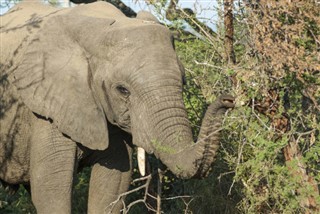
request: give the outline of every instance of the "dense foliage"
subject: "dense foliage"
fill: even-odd
[[[319,183],[320,179],[320,89],[320,5],[316,1],[300,0],[293,1],[280,0],[276,1],[237,1],[234,10],[234,48],[237,64],[225,60],[223,14],[222,1],[212,10],[220,15],[217,25],[217,29],[214,34],[201,26],[193,14],[176,7],[173,20],[169,25],[176,37],[176,50],[185,67],[187,83],[185,87],[184,97],[195,136],[199,130],[203,113],[207,104],[223,93],[231,93],[237,97],[237,107],[227,113],[225,118],[219,154],[210,174],[207,178],[200,180],[179,180],[169,172],[164,173],[162,179],[161,209],[163,213],[320,213]],[[21,187],[15,196],[8,196],[0,191],[0,213],[34,213],[28,193]],[[74,205],[75,213],[85,213],[88,182],[88,169],[80,175],[76,185],[76,199]],[[148,1],[162,15],[169,1]],[[198,32],[198,37],[185,32],[185,22],[192,23]],[[145,204],[141,203],[132,208],[129,213],[145,213],[147,210]],[[127,199],[127,204],[144,196],[144,191],[131,194]],[[160,182],[155,179],[149,189],[155,193]],[[150,199],[148,203],[152,207],[156,206],[156,199]],[[151,165],[160,165],[154,158],[150,157]],[[133,189],[144,182],[132,184]],[[135,169],[134,178],[140,177]]]

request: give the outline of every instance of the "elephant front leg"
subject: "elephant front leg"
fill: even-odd
[[[71,202],[73,181],[77,148],[75,143],[71,140],[65,137],[51,124],[47,121],[39,119],[35,127],[37,135],[33,137],[30,154],[31,156],[30,160],[31,186],[32,200],[36,208],[38,214],[71,214]]]
[[[112,213],[119,214],[122,207],[122,200],[118,200],[118,196],[122,193],[127,192],[131,179],[131,155],[132,151],[131,147],[125,145],[121,139],[114,140],[113,137],[113,142],[109,148],[105,151],[96,153],[98,160],[94,165],[92,169],[89,188],[88,213],[91,214],[95,214]]]

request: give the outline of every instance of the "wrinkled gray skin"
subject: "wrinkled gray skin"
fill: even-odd
[[[72,186],[76,172],[84,166],[92,165],[88,205],[88,213],[102,213],[110,211],[110,203],[116,200],[118,195],[127,190],[131,178],[131,153],[134,146],[142,147],[149,153],[153,153],[177,176],[185,178],[204,176],[210,168],[219,145],[218,134],[223,115],[228,108],[233,107],[233,97],[223,95],[210,105],[205,116],[197,144],[193,143],[191,130],[182,98],[182,86],[183,70],[174,50],[172,34],[150,14],[143,12],[134,19],[128,18],[110,4],[102,2],[78,6],[71,9],[59,9],[32,2],[22,2],[1,17],[0,120],[0,180],[13,187],[17,184],[31,185],[32,200],[38,213],[71,213]],[[112,212],[118,213],[122,203],[118,203]]]

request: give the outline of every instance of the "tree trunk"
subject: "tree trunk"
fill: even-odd
[[[234,65],[236,62],[236,60],[233,45],[234,30],[233,23],[233,0],[224,0],[224,17],[225,35],[225,39],[224,44],[225,42],[225,47],[226,53],[225,52],[226,61],[228,62],[232,62]]]

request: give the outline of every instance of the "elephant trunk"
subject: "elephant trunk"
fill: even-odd
[[[197,176],[203,177],[207,176],[211,165],[214,161],[216,156],[217,149],[219,148],[220,132],[221,127],[223,119],[223,115],[224,115],[228,108],[233,108],[235,104],[234,103],[234,98],[229,95],[223,95],[218,98],[214,103],[209,106],[205,114],[203,121],[198,138],[197,146],[204,148],[202,158],[199,162],[199,167],[197,172]]]
[[[202,123],[197,143],[193,142],[190,127],[188,130],[180,131],[182,133],[189,133],[187,134],[181,135],[181,139],[169,138],[164,139],[164,145],[175,145],[171,142],[178,142],[176,148],[181,148],[181,145],[184,145],[180,151],[174,150],[171,154],[168,149],[164,151],[160,151],[156,148],[157,153],[156,154],[171,171],[178,176],[183,178],[198,177],[206,176],[209,170],[211,165],[215,159],[216,153],[219,147],[219,136],[220,128],[222,123],[223,115],[228,108],[232,108],[234,105],[233,101],[235,100],[230,96],[220,96],[214,103],[209,106]],[[179,130],[178,127],[171,127],[175,130]]]
[[[179,177],[186,178],[195,177],[193,176],[201,177],[206,175],[211,165],[215,158],[217,150],[219,147],[219,129],[221,125],[223,117],[222,117],[228,108],[232,108],[234,105],[234,98],[230,96],[220,96],[215,102],[209,106],[204,118],[201,128],[197,143],[194,143],[191,129],[181,95],[171,95],[165,92],[164,91],[157,102],[150,105],[155,109],[150,108],[150,125],[155,128],[151,132],[151,145],[154,153],[173,173]],[[149,99],[154,101],[156,99]]]

